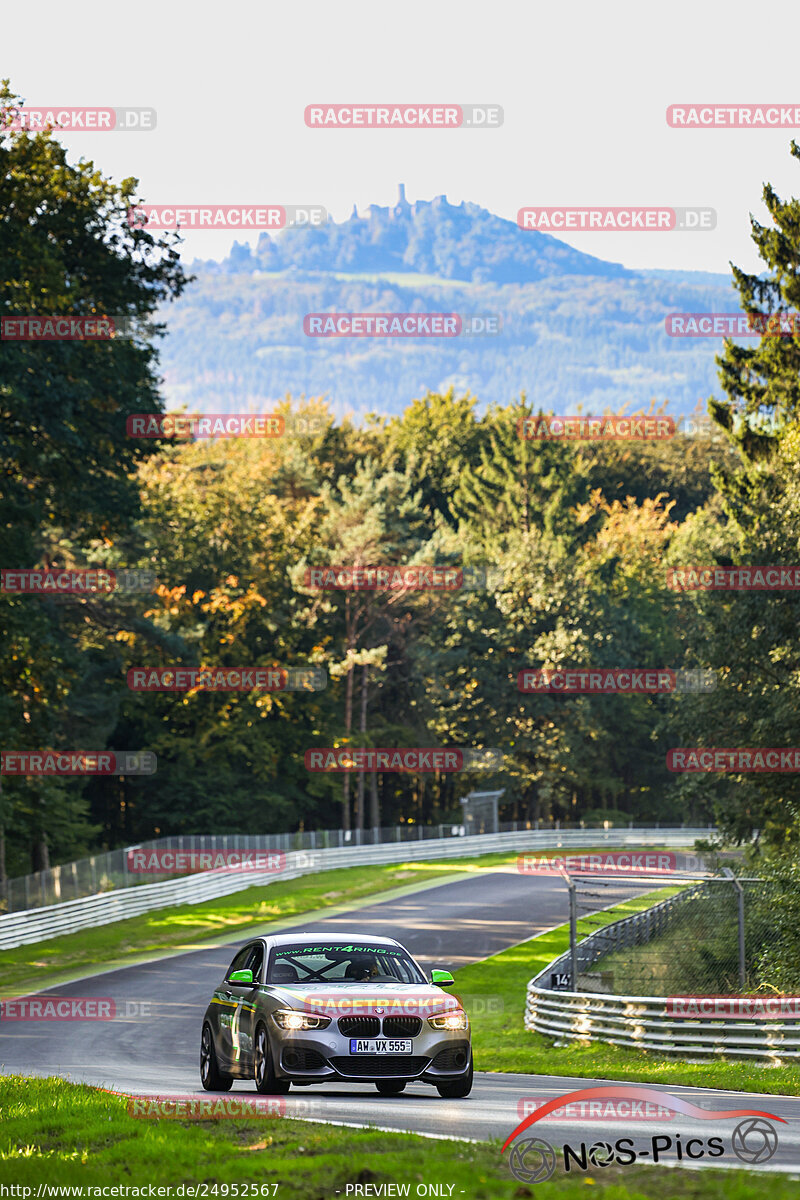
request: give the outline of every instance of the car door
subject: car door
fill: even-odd
[[[233,985],[231,990],[238,989],[238,1042],[240,1053],[240,1063],[249,1078],[254,1072],[255,1028],[257,1016],[257,1006],[260,994],[260,986],[262,982],[264,962],[264,945],[260,941],[248,947],[249,953],[243,969],[251,969],[255,986]]]
[[[239,1031],[240,1011],[240,1004],[245,991],[239,984],[231,983],[230,978],[233,973],[246,968],[248,959],[252,957],[253,945],[252,943],[237,952],[226,973],[225,979],[215,993],[214,1001],[219,1007],[217,1052],[226,1069],[238,1074],[240,1068],[241,1052]]]

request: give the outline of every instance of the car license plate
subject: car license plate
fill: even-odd
[[[356,1039],[350,1039],[350,1054],[370,1054],[374,1055],[389,1054],[412,1054],[412,1039],[372,1039],[368,1040]]]

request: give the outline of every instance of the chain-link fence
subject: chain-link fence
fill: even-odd
[[[773,934],[776,882],[763,879],[737,879],[728,872],[726,877],[704,880],[619,926],[593,932],[590,958],[577,947],[577,969],[579,981],[589,985],[583,990],[597,990],[607,994],[659,996],[680,995],[723,995],[753,992],[771,985],[764,970],[765,954]],[[606,895],[606,886],[596,881],[585,881],[576,887],[576,908],[597,907],[598,897]]]

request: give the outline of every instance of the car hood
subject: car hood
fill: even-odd
[[[461,1007],[458,998],[433,985],[407,985],[399,983],[372,983],[339,985],[318,983],[305,985],[266,985],[269,992],[285,1007],[331,1016],[356,1015],[411,1015],[427,1016]]]

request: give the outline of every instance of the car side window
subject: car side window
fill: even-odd
[[[264,949],[262,943],[257,943],[249,948],[250,952],[249,956],[245,963],[245,968],[249,968],[252,972],[254,981],[260,983],[263,963]]]
[[[237,953],[230,965],[226,974],[226,979],[229,979],[233,972],[243,969],[247,966],[247,961],[253,949],[252,945],[248,945]]]

